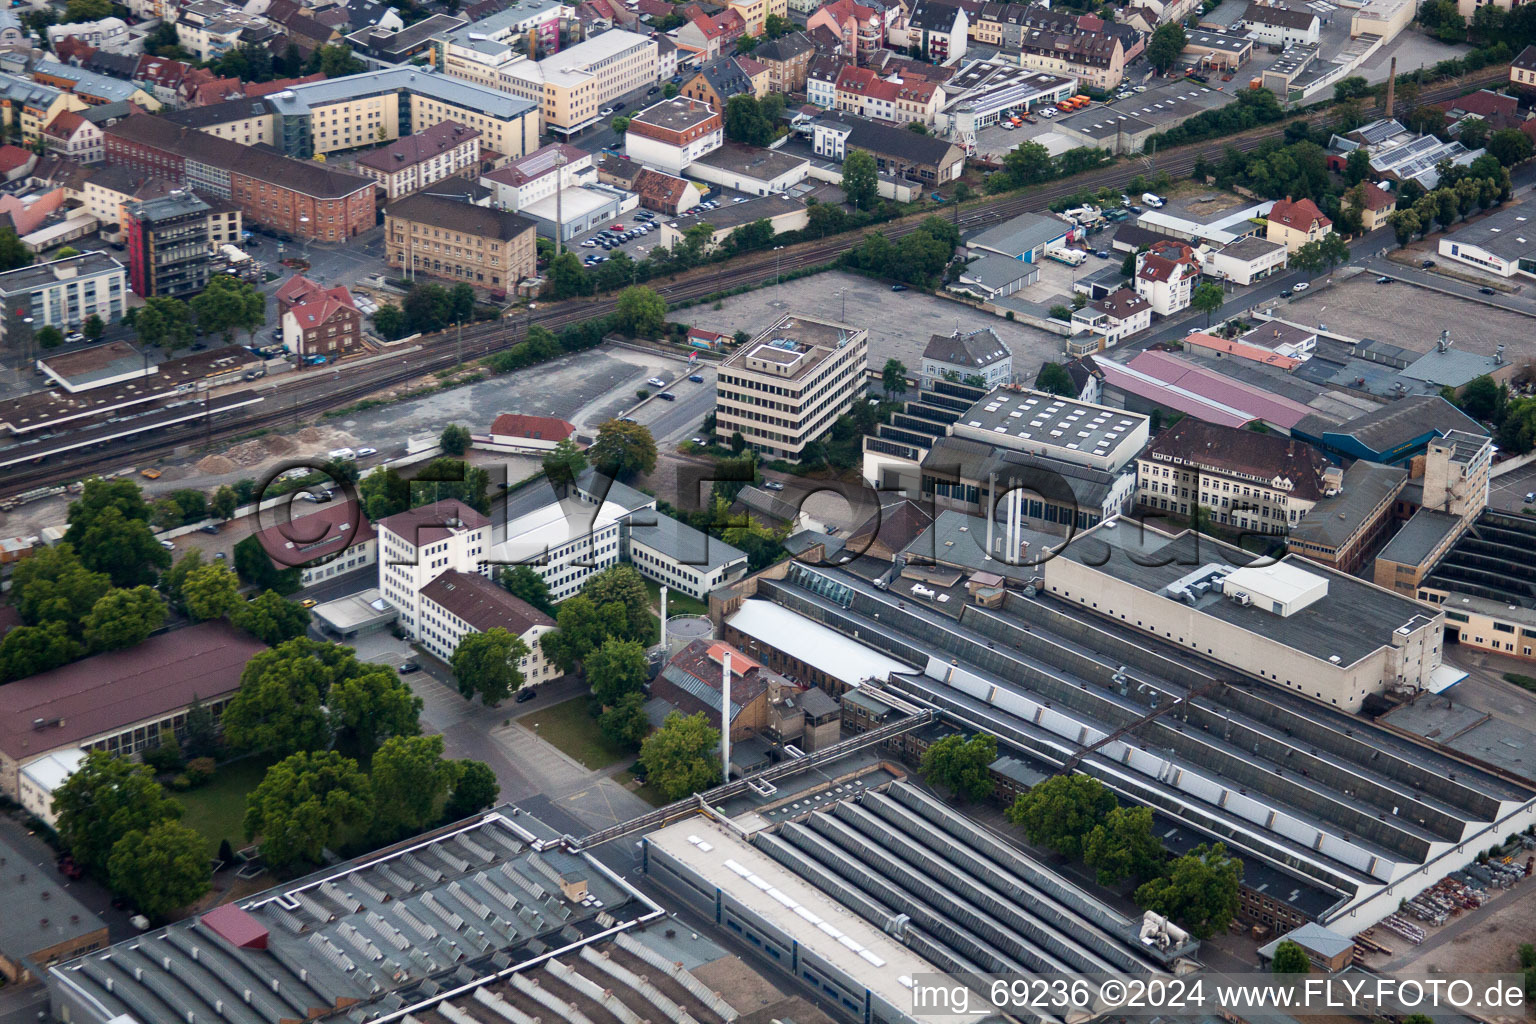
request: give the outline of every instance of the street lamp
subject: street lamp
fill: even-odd
[[[775,255],[775,282],[776,298],[781,298],[780,256],[779,254],[784,247],[783,245],[778,245],[773,248]]]

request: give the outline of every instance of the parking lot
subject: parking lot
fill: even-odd
[[[1405,280],[1390,286],[1376,285],[1374,274],[1362,273],[1341,281],[1337,274],[1331,286],[1292,299],[1286,315],[1297,322],[1328,325],[1326,330],[1352,338],[1371,338],[1422,353],[1432,349],[1439,339],[1440,325],[1449,325],[1453,342],[1458,348],[1491,356],[1499,344],[1506,345],[1506,359],[1520,364],[1536,359],[1536,339],[1531,317],[1488,304],[1415,286]]]
[[[1493,479],[1490,484],[1488,502],[1491,507],[1517,513],[1527,509],[1536,509],[1536,502],[1528,503],[1524,500],[1528,494],[1536,494],[1536,464],[1530,464]]]
[[[604,225],[586,234],[573,237],[567,244],[575,252],[580,253],[584,266],[593,267],[621,252],[638,261],[643,259],[657,243],[661,218],[651,211],[636,209],[622,215],[618,221]]]
[[[1015,373],[1032,379],[1043,362],[1059,360],[1063,340],[1057,335],[991,315],[966,305],[916,291],[892,292],[889,286],[859,276],[838,272],[830,272],[724,299],[720,310],[702,306],[674,314],[672,318],[728,335],[740,330],[756,335],[784,315],[794,313],[835,319],[870,330],[869,367],[877,370],[889,358],[897,358],[913,372],[920,366],[922,353],[931,335],[991,327],[1013,352]],[[1083,269],[1103,261],[1090,260]]]

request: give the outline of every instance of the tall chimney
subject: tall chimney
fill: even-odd
[[[660,645],[663,650],[663,657],[665,657],[667,642],[667,608],[668,586],[660,586]]]
[[[1394,115],[1395,93],[1396,61],[1397,57],[1393,56],[1390,62],[1389,76],[1387,86],[1385,105],[1385,117],[1390,120]]]
[[[993,550],[994,520],[996,503],[995,496],[995,472],[989,474],[988,487],[986,498],[987,531],[986,542],[986,558],[991,559]]]
[[[726,649],[723,658],[721,716],[721,752],[723,772],[723,781],[730,781],[730,713],[729,709],[731,700],[731,653]]]

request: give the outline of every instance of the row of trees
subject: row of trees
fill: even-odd
[[[1224,929],[1237,910],[1242,862],[1227,855],[1223,845],[1197,847],[1188,854],[1171,860],[1155,832],[1152,811],[1147,807],[1122,806],[1100,781],[1087,775],[1065,774],[1046,779],[1019,796],[1006,812],[1009,821],[1024,830],[1030,841],[1091,867],[1101,885],[1114,886],[1129,881],[1137,883],[1134,899],[1142,907],[1176,919],[1202,939]],[[996,740],[987,734],[953,734],[930,745],[922,756],[918,771],[927,782],[974,803],[989,798],[995,789],[989,766],[998,758]]]
[[[1441,230],[1478,212],[1487,210],[1508,198],[1512,193],[1508,170],[1499,165],[1493,155],[1485,153],[1467,167],[1459,167],[1446,161],[1437,169],[1444,172],[1435,191],[1420,194],[1410,202],[1406,192],[1399,195],[1397,208],[1388,218],[1399,245],[1406,245],[1421,234],[1429,234],[1438,225]]]
[[[1507,385],[1495,381],[1487,374],[1470,381],[1458,395],[1454,389],[1447,388],[1442,391],[1442,397],[1456,405],[1468,415],[1490,426],[1500,449],[1521,455],[1536,448],[1536,398],[1512,396]]]
[[[450,287],[439,284],[414,284],[403,299],[401,305],[385,304],[373,315],[374,327],[385,339],[392,340],[416,333],[441,330],[451,325],[465,323],[473,318],[475,310],[475,291],[468,283],[458,283]]]
[[[959,230],[950,222],[936,216],[928,216],[912,231],[893,243],[883,232],[868,233],[860,245],[846,252],[842,258],[844,265],[872,275],[904,282],[923,288],[937,287],[959,244]]]
[[[987,177],[985,185],[987,192],[994,194],[1032,186],[1060,178],[1070,177],[1106,164],[1113,160],[1109,151],[1093,148],[1075,148],[1053,157],[1045,146],[1036,142],[1026,142],[1005,154],[1000,169]]]

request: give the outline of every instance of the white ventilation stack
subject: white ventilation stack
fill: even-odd
[[[664,652],[667,648],[667,611],[668,587],[663,585],[660,589],[660,646]]]
[[[722,694],[721,711],[721,750],[723,773],[723,781],[728,782],[730,777],[730,716],[729,709],[731,698],[731,655],[728,649],[723,656]]]

